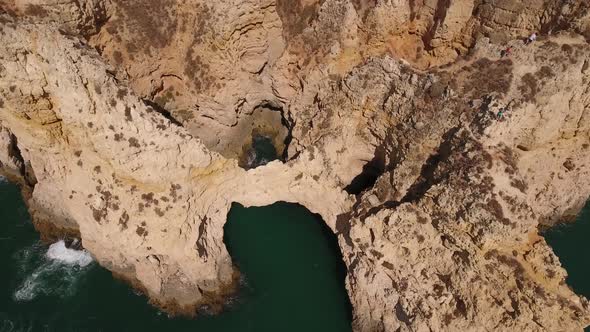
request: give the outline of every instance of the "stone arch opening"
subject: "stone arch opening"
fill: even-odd
[[[255,330],[271,330],[275,329],[293,331],[319,330],[326,331],[351,331],[352,309],[345,286],[346,269],[336,236],[319,215],[314,214],[301,205],[283,202],[278,202],[268,206],[247,208],[237,203],[233,203],[224,226],[224,242],[234,264],[239,270],[243,278],[238,295],[238,301],[248,304]]]

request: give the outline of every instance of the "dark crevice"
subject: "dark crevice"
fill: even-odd
[[[454,127],[447,131],[443,136],[443,141],[439,146],[437,152],[429,157],[423,166],[419,178],[408,190],[401,203],[414,202],[420,200],[429,189],[438,182],[435,177],[435,172],[441,162],[447,160],[451,154],[453,145],[452,140],[456,133],[459,131],[460,127]]]
[[[18,172],[19,170],[19,174],[24,176],[25,172],[25,162],[21,152],[18,146],[18,141],[17,137],[13,134],[11,132],[10,137],[9,157],[10,157],[16,160],[19,167]]]
[[[426,51],[432,50],[433,48],[430,44],[435,35],[437,30],[441,24],[445,21],[447,13],[451,3],[451,0],[438,0],[434,15],[432,24],[424,35],[422,39],[423,39],[424,46]]]
[[[163,116],[167,119],[172,123],[180,127],[183,127],[182,123],[175,119],[171,114],[171,112],[165,109],[156,103],[150,100],[146,99],[142,99],[142,100],[147,106],[152,108],[155,111]]]
[[[395,307],[395,312],[396,316],[398,319],[399,320],[408,326],[410,326],[412,322],[413,318],[408,315],[403,308],[399,300]]]
[[[393,170],[399,164],[399,151],[391,147],[391,142],[397,141],[393,130],[388,129],[385,136],[381,141],[381,145],[376,146],[373,159],[363,166],[362,172],[353,179],[349,185],[343,189],[349,193],[357,196],[356,208],[361,204],[359,197],[362,193],[374,187],[378,179],[384,174]]]
[[[403,203],[400,201],[395,201],[391,200],[385,202],[381,205],[370,208],[366,213],[360,216],[361,223],[362,222],[364,222],[367,218],[376,214],[382,210],[389,209],[395,209],[400,205]]]
[[[284,143],[285,147],[282,153],[281,159],[283,162],[287,161],[289,157],[288,154],[288,148],[292,140],[292,133],[294,121],[290,116],[290,114],[287,114],[281,109],[282,120],[281,121],[282,125],[286,127],[288,130],[287,135],[285,138]],[[289,115],[289,117],[287,120],[287,115]]]
[[[342,235],[345,240],[346,243],[352,248],[354,248],[354,244],[352,240],[350,235],[351,225],[350,221],[351,219],[351,214],[349,213],[345,213],[337,216],[336,224],[335,227],[338,235]]]
[[[18,167],[18,173],[22,176],[24,180],[26,185],[33,189],[38,182],[31,164],[29,160],[25,160],[19,147],[18,146],[18,140],[16,136],[11,133],[10,136],[9,157],[12,158],[15,163]]]
[[[180,76],[173,73],[169,73],[167,74],[162,74],[160,77],[160,79],[168,77],[173,77],[181,81],[183,81],[183,78]]]
[[[368,189],[373,187],[378,178],[382,175],[386,168],[385,161],[385,149],[380,146],[376,148],[375,154],[373,159],[364,165],[362,172],[352,180],[350,184],[343,189],[350,194],[357,195]]]
[[[208,255],[206,248],[206,241],[204,237],[205,235],[206,237],[206,224],[208,220],[207,217],[202,217],[198,229],[198,237],[196,243],[196,247],[198,254],[200,258],[207,257]]]
[[[30,161],[26,161],[24,165],[24,174],[23,174],[25,181],[29,187],[34,188],[37,183],[38,182],[31,164]]]
[[[435,173],[441,162],[447,160],[451,154],[453,146],[453,138],[460,129],[460,127],[453,127],[446,132],[443,136],[443,140],[435,153],[428,158],[422,167],[420,175],[416,181],[412,184],[403,198],[399,201],[387,201],[380,205],[371,208],[364,214],[360,216],[360,220],[363,222],[369,217],[376,214],[382,210],[387,209],[394,209],[403,204],[416,202],[423,198],[430,188],[440,182],[443,179],[437,179]]]

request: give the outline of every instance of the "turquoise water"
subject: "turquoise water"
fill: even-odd
[[[567,284],[578,294],[583,295],[590,300],[590,246],[588,241],[590,238],[590,200],[578,217],[575,223],[556,226],[545,232],[544,236],[547,242],[553,249],[561,263],[568,273]]]
[[[38,235],[34,230],[17,188],[5,182],[0,182],[0,261],[2,265],[0,296],[0,332],[17,331],[227,331],[312,331],[331,332],[350,331],[351,310],[344,286],[344,268],[334,236],[320,219],[301,206],[279,202],[268,207],[246,208],[234,203],[225,226],[225,240],[231,255],[245,277],[239,293],[220,315],[200,316],[193,320],[178,318],[172,319],[150,306],[144,296],[136,294],[125,284],[112,278],[109,272],[94,263],[84,266],[68,264],[45,257],[48,247],[40,243]]]

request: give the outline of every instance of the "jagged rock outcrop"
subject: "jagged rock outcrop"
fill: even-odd
[[[231,202],[262,206],[278,201],[296,202],[321,215],[337,235],[348,271],[346,284],[353,307],[353,328],[358,331],[463,330],[580,330],[590,323],[590,304],[565,286],[565,272],[539,233],[539,225],[551,225],[576,211],[590,195],[590,46],[587,41],[588,7],[584,1],[538,1],[526,7],[514,1],[286,1],[276,0],[206,3],[171,1],[161,2],[97,1],[13,1],[1,4],[0,29],[0,161],[4,170],[21,175],[32,192],[28,205],[40,231],[47,233],[79,233],[85,246],[101,264],[144,290],[156,303],[171,311],[194,312],[195,306],[214,302],[232,289],[235,273],[223,241],[223,227]],[[264,131],[276,129],[275,144],[288,134],[287,159],[246,171],[237,164],[255,126]],[[535,30],[553,34],[525,48],[520,38]],[[509,57],[500,58],[500,51],[509,45],[514,49]]]

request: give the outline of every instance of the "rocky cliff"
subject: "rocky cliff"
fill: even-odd
[[[249,0],[236,2],[162,1],[57,1],[5,0],[0,3],[0,160],[4,173],[19,176],[30,192],[29,205],[36,225],[47,236],[76,233],[100,264],[131,282],[165,310],[190,313],[198,306],[218,302],[233,286],[236,274],[223,242],[223,226],[232,201],[251,206],[283,201],[296,202],[319,214],[336,233],[348,271],[346,285],[353,307],[353,328],[358,331],[473,330],[580,330],[590,323],[590,305],[565,285],[565,271],[538,231],[576,213],[590,195],[590,12],[586,1],[538,0],[526,5],[516,1]],[[285,159],[247,170],[240,161],[256,132],[270,136]],[[542,34],[540,40],[526,47],[521,40],[533,30]],[[500,59],[500,52],[511,45],[512,55]]]

